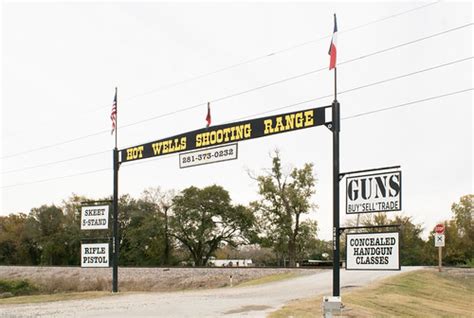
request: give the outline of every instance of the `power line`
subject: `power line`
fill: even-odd
[[[366,112],[360,113],[342,118],[340,120],[345,120],[368,115],[375,113],[382,112],[411,105],[433,100],[439,99],[445,97],[455,95],[474,90],[474,88],[469,88],[461,90],[421,99],[400,104],[388,107]],[[127,163],[126,167],[155,161],[178,156],[180,153],[174,153],[167,156],[157,157],[148,158],[148,160],[138,161]],[[295,106],[316,100],[321,99],[321,97],[316,98],[281,107],[279,109],[287,108]],[[228,123],[251,117],[262,115],[262,113],[258,113],[251,115],[244,118],[238,118],[231,121]],[[333,94],[330,94],[329,97],[333,96]]]
[[[455,95],[466,92],[474,90],[474,88],[467,88],[469,89],[465,89],[440,95],[430,97],[397,105],[392,106],[371,111],[360,113],[342,118],[342,120],[344,120],[351,119],[368,115],[372,114],[386,111],[394,109],[408,106],[414,104],[433,100],[449,96]]]
[[[373,111],[361,113],[343,118],[341,118],[342,120],[349,119],[362,116],[393,109],[431,100],[437,99],[469,91],[474,90],[473,88],[469,88],[471,89],[466,89],[449,93],[409,102]],[[251,115],[244,117],[234,119],[225,123],[229,123],[252,117],[253,118],[260,115],[267,113],[272,112],[276,110],[288,108],[303,104],[320,99],[324,97],[318,97],[311,99],[296,103],[267,111],[263,113],[255,113]],[[171,154],[166,157],[158,157],[150,158],[150,160],[144,161],[138,161],[127,163],[127,166],[135,165],[140,164],[154,160],[158,160],[167,158],[179,155],[175,153],[176,154]],[[330,97],[334,95],[332,94],[325,96],[326,97]]]
[[[4,159],[18,156],[20,155],[38,151],[70,143],[74,142],[88,138],[106,133],[110,133],[110,129],[107,129],[90,134],[78,137],[61,142],[53,144],[43,146],[20,152],[5,156],[1,157],[0,159]]]
[[[294,45],[259,56],[245,60],[240,62],[205,73],[183,80],[168,84],[146,92],[125,98],[125,100],[131,100],[135,98],[144,96],[181,85],[232,69],[248,64],[289,51],[314,43],[331,38],[332,34],[331,34]],[[436,1],[398,13],[385,17],[366,23],[344,30],[338,31],[338,34],[348,33],[361,28],[387,20],[418,10],[431,6],[440,2],[441,1]]]
[[[471,60],[474,58],[473,56],[465,58],[464,58],[457,60],[434,66],[420,70],[405,74],[394,77],[388,79],[382,80],[372,83],[349,89],[339,92],[339,94],[350,92],[361,89],[373,86],[407,77],[422,73],[437,69],[448,66],[452,65],[466,61]]]
[[[411,76],[425,72],[455,64],[473,59],[474,57],[470,57],[461,59],[438,65],[409,73],[375,82],[357,87],[345,90],[339,92],[339,94],[342,94],[355,91],[395,80]],[[251,117],[259,116],[267,113],[289,108],[299,105],[319,100],[325,98],[331,97],[332,93],[327,95],[311,99],[277,108],[274,108],[268,111],[262,112],[232,120],[233,121],[245,119]],[[1,173],[4,174],[22,171],[31,169],[55,164],[79,159],[87,157],[105,153],[110,151],[104,151],[76,157],[58,161],[25,168],[7,171]],[[368,114],[373,112],[363,113],[364,114]],[[459,92],[455,92],[454,94]]]
[[[416,71],[393,77],[352,88],[340,91],[337,93],[340,95],[347,93],[374,86],[392,81],[407,77],[422,73],[436,69],[448,66],[470,60],[474,58],[473,56],[457,60],[442,64]],[[326,98],[332,97],[333,93],[318,97],[293,104],[271,109],[272,110],[265,111],[239,118],[236,120],[241,120],[270,113],[272,112],[289,108],[310,102],[312,102]]]
[[[472,22],[467,24],[443,31],[437,33],[421,38],[407,42],[401,44],[385,49],[372,53],[367,54],[353,59],[351,59],[341,63],[338,63],[338,65],[354,62],[354,61],[364,59],[368,57],[382,53],[384,53],[391,50],[400,48],[409,45],[425,40],[449,33],[455,31],[474,25],[473,24]]]
[[[338,66],[347,64],[379,54],[383,53],[432,38],[459,30],[473,25],[474,23],[470,23],[450,29],[424,37],[384,49],[367,54],[338,63]],[[251,89],[231,94],[215,99],[208,101],[213,103],[235,97],[275,85],[300,78],[326,70],[327,70],[327,67],[317,69],[307,72],[262,85]],[[60,145],[69,143],[84,139],[109,132],[111,130],[102,130],[102,131],[61,142],[24,151],[1,157],[0,159],[4,159],[14,157],[20,155],[53,147]],[[205,105],[208,102],[204,102],[198,104],[148,118],[120,126],[119,128],[125,128],[146,122],[169,116]]]
[[[104,168],[102,169],[87,171],[83,172],[69,175],[62,176],[51,178],[39,180],[34,181],[30,182],[21,183],[10,185],[0,187],[1,188],[10,188],[19,186],[32,184],[41,183],[54,180],[62,179],[79,176],[96,173],[104,171],[109,171],[112,169],[108,168]]]
[[[144,96],[168,89],[187,83],[211,76],[212,75],[227,71],[244,65],[254,63],[258,61],[296,49],[306,46],[310,44],[319,42],[319,41],[328,39],[333,35],[331,34],[294,45],[259,56],[252,58],[224,67],[205,73],[200,74],[190,78],[167,84],[152,90],[123,98],[124,101],[132,100],[136,98]],[[437,1],[423,5],[397,13],[362,24],[344,30],[338,31],[338,34],[345,34],[359,29],[368,26],[375,24],[412,12],[437,4],[442,1]],[[93,109],[89,112],[95,112],[111,106],[109,105],[105,105],[98,108]]]
[[[231,94],[208,101],[211,103],[217,102],[232,98],[258,90],[300,78],[323,71],[327,70],[327,67],[323,67],[318,69],[282,79],[277,81],[271,82],[263,85],[239,92]],[[468,24],[444,31],[428,36],[404,43],[388,48],[367,54],[339,63],[338,66],[348,64],[360,60],[395,49],[422,41],[467,27],[473,25],[474,23],[470,23]],[[121,128],[128,127],[165,117],[196,108],[206,105],[208,102],[203,102],[198,104],[166,113],[144,119],[121,126]]]
[[[474,88],[465,89],[443,94],[429,97],[396,105],[371,111],[360,113],[342,118],[342,120],[352,119],[355,118],[395,109],[424,102],[438,99],[463,93],[468,92],[474,90]],[[5,186],[0,187],[1,188],[9,188],[24,185],[26,185],[61,179],[78,176],[100,172],[110,170],[110,168],[106,168],[102,169],[94,170],[75,174],[40,180],[29,182]],[[137,164],[141,164],[153,161],[177,156],[179,154],[171,154],[165,157],[156,157],[146,161],[129,163],[127,166],[129,166]]]
[[[75,157],[57,161],[45,163],[37,165],[18,169],[10,170],[2,172],[2,174],[7,174],[11,173],[24,171],[33,169],[41,167],[49,166],[70,161],[72,161],[102,154],[112,151],[106,150],[108,151],[102,151],[88,154]]]
[[[461,59],[438,65],[420,70],[401,75],[378,81],[360,86],[344,90],[338,92],[340,96],[345,93],[351,92],[385,83],[407,77],[422,73],[436,69],[444,67],[463,62],[469,60],[473,59],[473,56]],[[236,119],[237,120],[241,120],[273,112],[279,110],[287,109],[292,107],[310,102],[312,102],[333,96],[332,92],[331,94],[326,95],[285,106],[276,108],[256,114],[246,116]],[[236,120],[225,122],[228,123]]]

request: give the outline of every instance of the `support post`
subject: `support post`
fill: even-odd
[[[438,256],[439,258],[438,267],[440,273],[442,270],[442,247],[440,247],[442,246],[438,247]]]
[[[113,153],[113,242],[113,263],[112,292],[117,294],[118,290],[118,269],[119,249],[120,241],[119,243],[118,222],[118,179],[119,161],[118,155],[119,153],[117,147],[115,147]]]
[[[332,104],[332,121],[333,143],[333,296],[340,296],[340,243],[340,215],[339,192],[339,143],[340,121],[340,105],[336,98]]]

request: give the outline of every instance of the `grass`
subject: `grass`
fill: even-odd
[[[474,268],[474,259],[471,259],[467,261],[465,265],[465,266],[470,268]]]
[[[38,295],[22,296],[0,299],[0,305],[13,304],[28,304],[46,302],[61,301],[81,299],[88,299],[108,296],[113,295],[112,293],[103,291],[95,291],[93,292],[80,292],[66,293],[62,293],[43,295]]]
[[[474,276],[466,271],[462,272],[446,270],[440,273],[435,270],[424,270],[404,274],[385,280],[373,286],[355,290],[341,296],[346,309],[343,313],[343,317],[468,317],[473,317],[472,308],[472,303],[474,299]],[[301,318],[322,316],[321,308],[322,296],[320,297],[295,301],[270,314],[269,318],[297,317]]]
[[[265,276],[263,277],[247,281],[239,284],[238,287],[254,286],[257,285],[269,283],[294,278],[300,275],[296,274],[298,273],[294,273],[288,272],[290,273],[283,273]]]
[[[54,283],[42,284],[34,284],[27,280],[22,279],[20,280],[0,280],[0,305],[7,304],[19,304],[34,303],[56,301],[80,299],[86,299],[106,296],[111,294],[110,292],[102,291],[81,291],[71,292],[70,287],[71,283],[66,284],[61,280],[52,280]],[[64,286],[70,286],[67,288]]]
[[[0,280],[0,298],[32,294],[38,291],[38,288],[27,280]]]

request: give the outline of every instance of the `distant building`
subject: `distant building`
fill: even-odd
[[[208,260],[208,264],[209,266],[220,267],[250,267],[254,266],[254,265],[251,259],[210,259]]]

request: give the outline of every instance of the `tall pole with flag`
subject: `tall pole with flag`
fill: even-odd
[[[333,296],[340,297],[340,226],[339,177],[339,143],[340,121],[340,106],[337,100],[337,69],[336,65],[337,55],[337,25],[336,14],[334,14],[334,28],[329,51],[330,61],[329,70],[334,69],[334,100],[332,104],[332,121],[333,143]]]
[[[206,120],[207,124],[206,126],[207,128],[210,127],[211,123],[211,117],[210,102],[208,102],[207,105],[207,111]]]
[[[117,120],[117,86],[115,89],[115,94],[110,117],[112,121],[112,134],[116,133],[115,134],[115,146],[113,152],[113,242],[112,240],[113,248],[113,256],[112,289],[114,293],[118,292],[118,260],[119,246],[118,223],[118,179],[119,161],[117,143],[117,131],[118,127]]]

